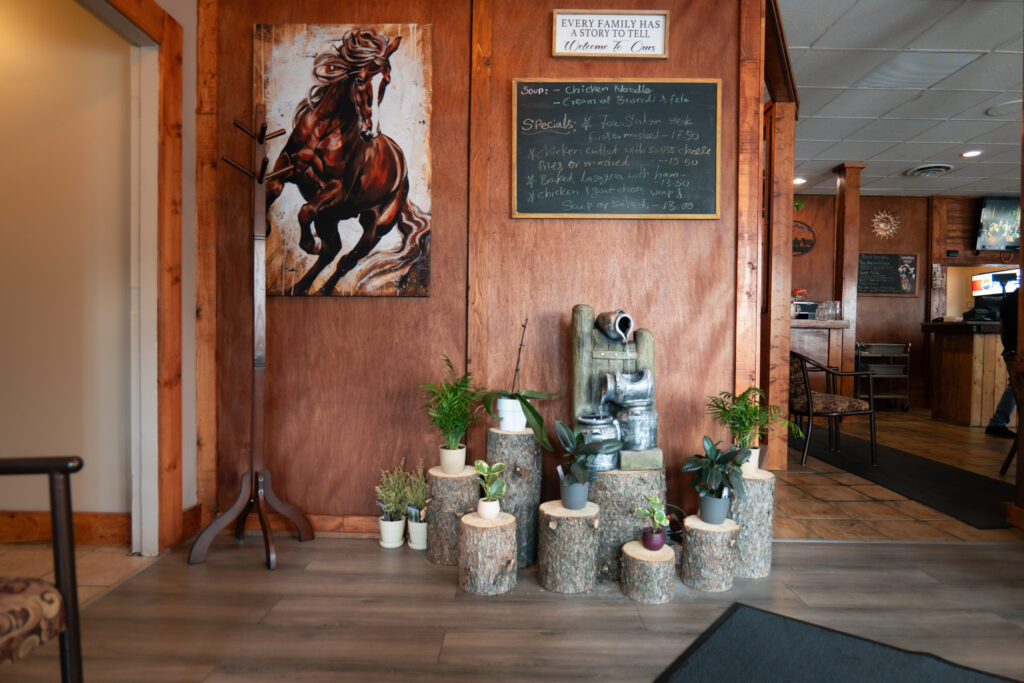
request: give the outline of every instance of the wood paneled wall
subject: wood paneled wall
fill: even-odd
[[[807,289],[807,300],[818,301],[831,299],[833,290],[833,266],[835,255],[835,200],[834,196],[816,195],[800,195],[795,197],[803,202],[803,207],[793,213],[793,220],[805,223],[811,227],[815,234],[816,243],[810,252],[792,257],[792,288]]]

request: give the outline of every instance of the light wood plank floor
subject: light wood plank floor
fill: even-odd
[[[1024,543],[941,544],[776,542],[772,576],[759,580],[737,580],[733,591],[717,594],[696,593],[677,582],[675,601],[665,606],[643,606],[629,601],[613,586],[603,586],[586,595],[564,596],[540,590],[534,568],[520,571],[519,586],[509,595],[490,598],[469,596],[456,588],[456,568],[435,566],[410,549],[384,550],[373,540],[321,538],[307,544],[280,538],[279,568],[272,573],[263,568],[261,539],[251,536],[239,545],[226,535],[216,540],[206,565],[187,566],[186,547],[179,548],[85,607],[83,615],[85,666],[87,681],[251,682],[256,681],[540,681],[552,680],[650,681],[734,600],[905,648],[931,652],[958,663],[1024,679]],[[51,643],[15,665],[0,667],[0,680],[25,682],[58,680],[57,648]],[[769,680],[752,661],[750,680]]]

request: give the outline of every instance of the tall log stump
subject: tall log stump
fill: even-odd
[[[541,586],[548,591],[563,593],[580,593],[588,591],[595,585],[597,573],[597,554],[599,530],[599,505],[589,501],[581,510],[571,510],[564,507],[559,499],[540,504],[539,509],[539,556],[538,579]]]
[[[487,436],[487,463],[492,464],[499,462],[505,463],[506,496],[502,503],[502,509],[516,517],[517,561],[520,567],[532,565],[537,561],[537,511],[541,496],[542,457],[539,443],[531,430],[520,432],[503,431],[496,428],[489,428]]]
[[[615,581],[619,579],[621,549],[624,544],[639,537],[645,524],[643,519],[634,513],[636,507],[645,504],[647,496],[657,495],[663,502],[666,498],[666,483],[664,468],[656,470],[626,471],[612,470],[600,473],[596,479],[590,483],[589,499],[599,506],[598,579],[604,581]]]
[[[458,546],[458,585],[465,592],[476,595],[494,595],[510,592],[517,584],[516,539],[516,519],[510,514],[503,512],[494,520],[485,520],[475,512],[464,515],[460,521],[461,531]]]
[[[731,589],[735,572],[735,541],[739,528],[738,524],[732,519],[727,519],[722,524],[714,525],[705,523],[696,515],[690,515],[684,520],[685,540],[682,569],[682,580],[688,587],[707,592],[719,592]]]
[[[475,510],[480,496],[474,468],[466,466],[460,474],[454,475],[445,474],[438,465],[430,468],[427,473],[428,487],[428,503],[426,516],[427,526],[427,559],[435,564],[452,565],[457,564],[457,552],[460,533],[460,520],[463,515]]]
[[[622,547],[621,591],[627,596],[636,601],[647,604],[660,604],[671,602],[674,596],[675,586],[675,552],[667,545],[656,551],[647,550],[640,541],[630,541]]]
[[[745,494],[744,499],[732,497],[729,517],[737,522],[739,529],[736,539],[735,552],[736,559],[735,576],[743,578],[766,578],[771,572],[773,528],[775,475],[765,470],[758,469],[751,473],[743,475]]]

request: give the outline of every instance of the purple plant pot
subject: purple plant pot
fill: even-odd
[[[645,548],[652,551],[660,550],[665,544],[666,540],[666,535],[664,531],[656,533],[652,533],[651,527],[647,527],[642,532],[642,543]]]

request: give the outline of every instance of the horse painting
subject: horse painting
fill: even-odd
[[[332,295],[344,277],[350,294],[426,295],[429,279],[430,217],[410,200],[409,168],[402,147],[381,130],[381,110],[391,79],[391,57],[402,46],[402,35],[392,38],[365,27],[348,31],[336,46],[316,56],[311,69],[315,83],[294,111],[291,132],[272,166],[275,173],[265,186],[269,233],[273,226],[270,211],[289,183],[296,187],[304,201],[290,224],[277,223],[293,242],[297,228],[299,249],[316,260],[301,259],[304,271],[297,281],[280,286],[277,293],[296,295]],[[338,223],[355,218],[362,229],[354,243],[344,245]],[[393,249],[376,249],[383,238],[396,229],[399,244]]]

